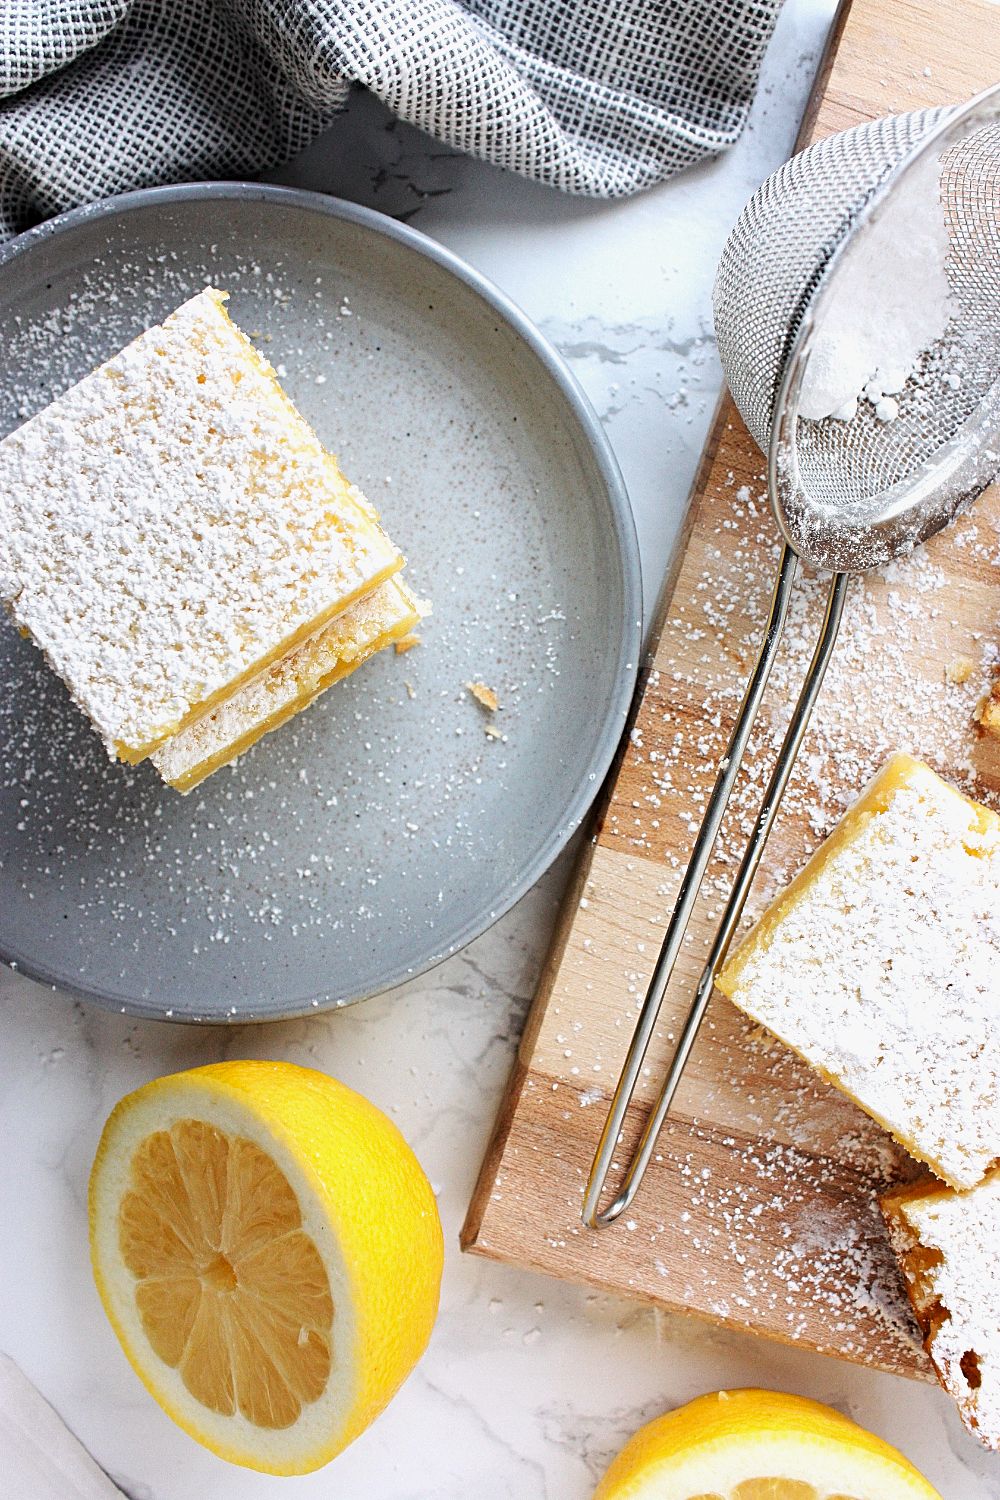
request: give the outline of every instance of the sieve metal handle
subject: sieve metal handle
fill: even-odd
[[[611,1224],[633,1201],[655,1147],[657,1136],[674,1098],[710,1000],[716,976],[738,924],[832,654],[843,613],[849,574],[833,574],[821,631],[728,901],[664,1080],[614,1200],[602,1211],[600,1204],[625,1119],[677,957],[694,908],[774,662],[786,620],[798,559],[787,544],[782,551],[762,643],[686,869],[591,1167],[582,1213],[584,1224],[599,1229]]]

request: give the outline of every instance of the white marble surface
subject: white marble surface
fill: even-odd
[[[3,1045],[0,1049],[0,1265],[0,1346],[14,1356],[132,1500],[249,1500],[287,1494],[339,1500],[585,1500],[611,1455],[638,1424],[670,1405],[719,1386],[759,1382],[828,1400],[899,1444],[951,1500],[1000,1498],[1000,1464],[967,1438],[940,1392],[657,1314],[646,1308],[459,1255],[456,1238],[546,946],[567,868],[565,861],[505,921],[426,979],[349,1012],[263,1029],[191,1030],[106,1016],[0,970]],[[225,1056],[278,1056],[325,1068],[366,1093],[391,1114],[415,1147],[439,1193],[448,1247],[441,1317],[428,1354],[385,1416],[329,1469],[308,1479],[282,1481],[230,1468],[193,1444],[160,1413],[127,1366],[97,1302],[86,1251],[85,1185],[101,1123],[120,1095],[155,1075]],[[607,425],[635,503],[651,608],[720,384],[708,321],[711,274],[727,229],[750,191],[788,152],[832,13],[833,0],[787,0],[749,130],[731,155],[635,200],[611,205],[566,199],[453,154],[391,121],[365,98],[284,177],[407,215],[496,280],[563,350]]]

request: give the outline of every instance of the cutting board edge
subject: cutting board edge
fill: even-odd
[[[467,1253],[497,1264],[513,1265],[578,1286],[650,1307],[678,1318],[691,1319],[750,1340],[759,1338],[851,1365],[923,1384],[935,1385],[936,1378],[929,1360],[925,1369],[912,1368],[882,1360],[864,1358],[832,1345],[825,1347],[781,1333],[778,1329],[764,1325],[752,1328],[740,1319],[729,1319],[656,1296],[645,1290],[634,1290],[574,1268],[554,1273],[551,1267],[528,1251],[515,1256],[491,1244],[482,1234],[488,1214],[488,1208],[480,1222],[477,1239],[466,1241],[463,1232],[462,1249]]]

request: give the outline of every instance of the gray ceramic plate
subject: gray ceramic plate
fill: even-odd
[[[482,932],[540,876],[580,822],[608,768],[625,720],[635,677],[641,608],[636,536],[619,472],[591,411],[563,364],[521,314],[478,275],[425,237],[366,210],[304,192],[238,184],[149,190],[74,212],[21,237],[0,254],[0,431],[5,432],[207,281],[229,290],[235,320],[258,338],[294,399],[377,506],[406,554],[413,585],[434,602],[423,645],[405,655],[384,653],[185,799],[161,785],[152,769],[108,764],[99,742],[33,646],[0,623],[0,954],[33,976],[137,1015],[213,1020],[288,1016],[369,996],[427,968]],[[464,683],[482,680],[499,695],[495,739]]]

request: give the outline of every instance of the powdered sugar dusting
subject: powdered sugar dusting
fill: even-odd
[[[769,854],[753,891],[747,920],[786,883],[893,751],[910,750],[962,787],[991,802],[993,776],[982,786],[976,714],[1000,658],[1000,490],[995,489],[929,544],[874,575],[851,580],[837,646],[778,818]],[[689,558],[689,571],[674,596],[647,689],[646,702],[626,764],[633,811],[615,800],[608,811],[608,832],[623,847],[674,863],[674,847],[687,848],[720,758],[763,628],[779,548],[762,478],[753,483],[723,474],[698,551]],[[725,893],[784,733],[790,704],[800,687],[819,628],[829,579],[803,569],[793,596],[784,640],[706,885],[717,898]],[[949,681],[947,667],[960,656],[971,664],[960,682]],[[788,866],[774,856],[793,837],[797,852]],[[970,614],[968,578],[975,577],[978,605]],[[658,728],[643,729],[648,714]]]
[[[830,306],[817,334],[804,374],[799,411],[806,419],[852,420],[862,399],[871,402],[879,421],[894,421],[899,412],[896,400],[923,355],[942,337],[955,310],[945,266],[951,244],[939,196],[940,161],[934,155],[909,169],[857,239],[847,247]]]

